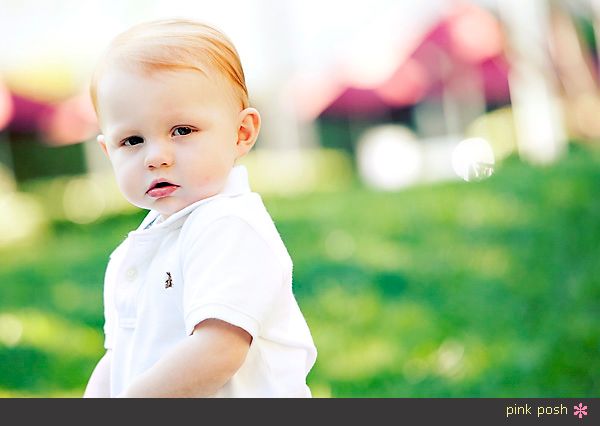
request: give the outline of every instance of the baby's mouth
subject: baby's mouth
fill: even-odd
[[[148,196],[155,198],[161,198],[169,195],[179,188],[179,185],[174,184],[170,182],[162,180],[160,180],[152,183],[146,193]]]

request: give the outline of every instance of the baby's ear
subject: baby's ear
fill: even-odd
[[[256,141],[260,130],[261,120],[259,112],[254,108],[247,108],[239,113],[239,123],[236,146],[238,151],[238,158],[242,157],[252,148]]]
[[[100,145],[105,154],[108,156],[108,154],[104,136],[103,134],[99,134],[96,139],[97,139],[97,141]]]

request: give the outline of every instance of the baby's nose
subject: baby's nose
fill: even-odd
[[[145,159],[145,166],[150,169],[160,167],[169,166],[173,164],[174,160],[173,150],[171,144],[159,142],[160,143],[148,144],[148,152]]]

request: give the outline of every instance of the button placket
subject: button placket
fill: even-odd
[[[136,298],[139,288],[140,266],[147,255],[147,241],[139,241],[136,237],[131,237],[130,243],[124,257],[124,263],[121,270],[120,279],[121,284],[118,289],[119,297],[118,296],[120,321],[123,326],[132,326],[135,324],[138,299]],[[127,259],[132,259],[131,263],[127,262]]]
[[[127,248],[123,254],[120,269],[118,273],[116,293],[117,293],[116,302],[120,325],[124,327],[135,327],[137,316],[138,303],[142,303],[143,282],[145,279],[145,271],[150,263],[158,248],[160,241],[166,230],[159,230],[162,232],[145,232],[140,235],[135,235],[133,230],[128,237]]]
[[[135,281],[137,276],[137,272],[135,267],[125,265],[124,272],[121,272],[119,283],[117,290],[118,296],[117,301],[120,320],[121,325],[130,324],[135,320],[135,295],[134,297]]]
[[[130,282],[134,282],[136,280],[138,273],[137,268],[135,267],[132,267],[128,268],[125,274],[126,280]]]

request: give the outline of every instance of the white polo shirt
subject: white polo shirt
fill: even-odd
[[[316,360],[316,350],[309,329],[292,292],[292,261],[259,195],[250,191],[245,167],[237,166],[232,169],[225,188],[220,194],[197,202],[172,215],[165,221],[144,229],[158,217],[158,212],[151,211],[136,231],[130,232],[125,240],[112,254],[106,271],[104,293],[105,317],[105,347],[111,350],[111,396],[118,396],[139,375],[149,368],[174,346],[191,334],[197,323],[209,318],[221,319],[246,330],[253,338],[246,360],[230,381],[214,396],[221,397],[311,397],[305,378]]]

